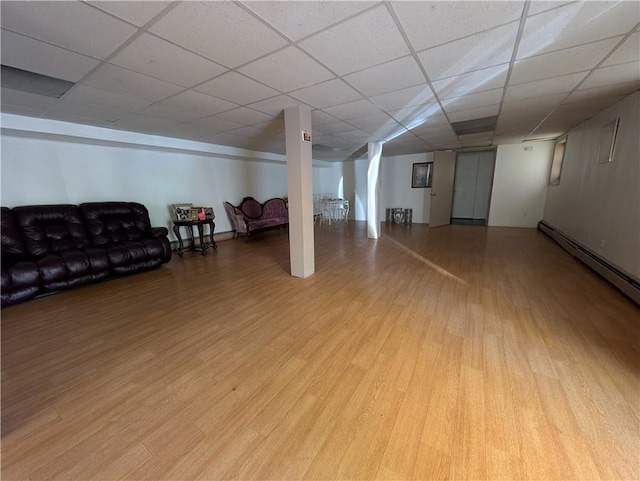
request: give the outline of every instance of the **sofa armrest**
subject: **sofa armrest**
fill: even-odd
[[[168,229],[165,227],[152,227],[151,230],[151,237],[158,238],[165,236],[168,236]]]
[[[230,216],[232,221],[234,229],[238,234],[248,234],[248,227],[245,216],[241,214],[234,214]]]

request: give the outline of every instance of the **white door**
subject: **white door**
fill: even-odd
[[[489,151],[457,154],[451,218],[455,219],[478,220],[486,221],[488,214],[488,208],[494,168],[494,151]]]
[[[455,152],[449,151],[437,151],[434,153],[433,176],[431,192],[430,213],[430,218],[429,227],[436,227],[450,224],[455,166],[455,160],[456,156]]]

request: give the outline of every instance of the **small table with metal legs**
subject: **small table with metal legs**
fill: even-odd
[[[215,224],[212,219],[206,219],[204,220],[199,220],[189,221],[185,220],[179,221],[174,221],[173,226],[173,230],[178,240],[179,245],[176,251],[180,257],[182,256],[185,250],[180,232],[180,227],[187,227],[190,244],[188,250],[193,251],[199,250],[202,255],[206,255],[206,251],[210,248],[217,249],[217,245],[214,239],[214,232]],[[200,244],[196,247],[193,230],[196,226],[198,230]],[[209,243],[205,243],[204,225],[209,225]]]

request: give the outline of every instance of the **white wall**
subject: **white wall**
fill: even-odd
[[[356,220],[366,221],[367,215],[367,190],[368,192],[367,182],[368,158],[358,160],[345,162],[342,164],[344,184],[343,193],[343,197],[351,202],[349,216]]]
[[[331,194],[336,198],[344,198],[343,187],[343,177],[342,162],[333,162],[330,165],[315,167],[313,171],[313,190],[314,194]]]
[[[214,207],[216,214],[216,233],[230,231],[231,227],[223,206],[224,201],[239,203],[244,196],[253,196],[263,201],[271,197],[287,195],[287,165],[268,158],[264,161],[242,160],[205,151],[214,148],[211,144],[198,146],[203,152],[194,152],[193,142],[130,133],[53,121],[14,116],[4,116],[1,142],[0,189],[1,205],[11,207],[21,205],[63,203],[79,204],[83,202],[120,200],[140,202],[148,208],[153,226],[171,226],[171,213],[168,204],[184,202]],[[314,185],[323,191],[337,191],[341,176],[341,163],[330,167],[314,168]],[[168,145],[151,146],[157,140]],[[56,134],[41,131],[43,126]],[[226,152],[234,149],[223,147],[221,151]],[[180,145],[190,148],[183,150],[177,149]],[[140,139],[140,145],[135,145],[135,139]],[[100,135],[109,140],[99,141]]]
[[[577,128],[569,132],[559,186],[549,186],[544,213],[544,220],[636,279],[640,278],[640,92],[636,92]],[[620,121],[614,157],[612,163],[596,164],[601,127],[617,117]]]
[[[494,179],[490,203],[490,210],[488,224],[492,226],[525,227],[534,228],[543,216],[554,142],[533,142],[525,144],[503,145],[498,146],[496,155]]]
[[[431,188],[411,188],[413,163],[433,162],[433,152],[426,153],[386,157],[382,157],[380,175],[380,196],[381,218],[384,222],[387,208],[413,208],[413,222],[429,224]]]

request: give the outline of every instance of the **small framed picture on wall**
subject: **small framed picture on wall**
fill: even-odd
[[[412,171],[412,188],[426,188],[431,187],[432,180],[433,162],[428,162],[424,163],[414,163]]]

